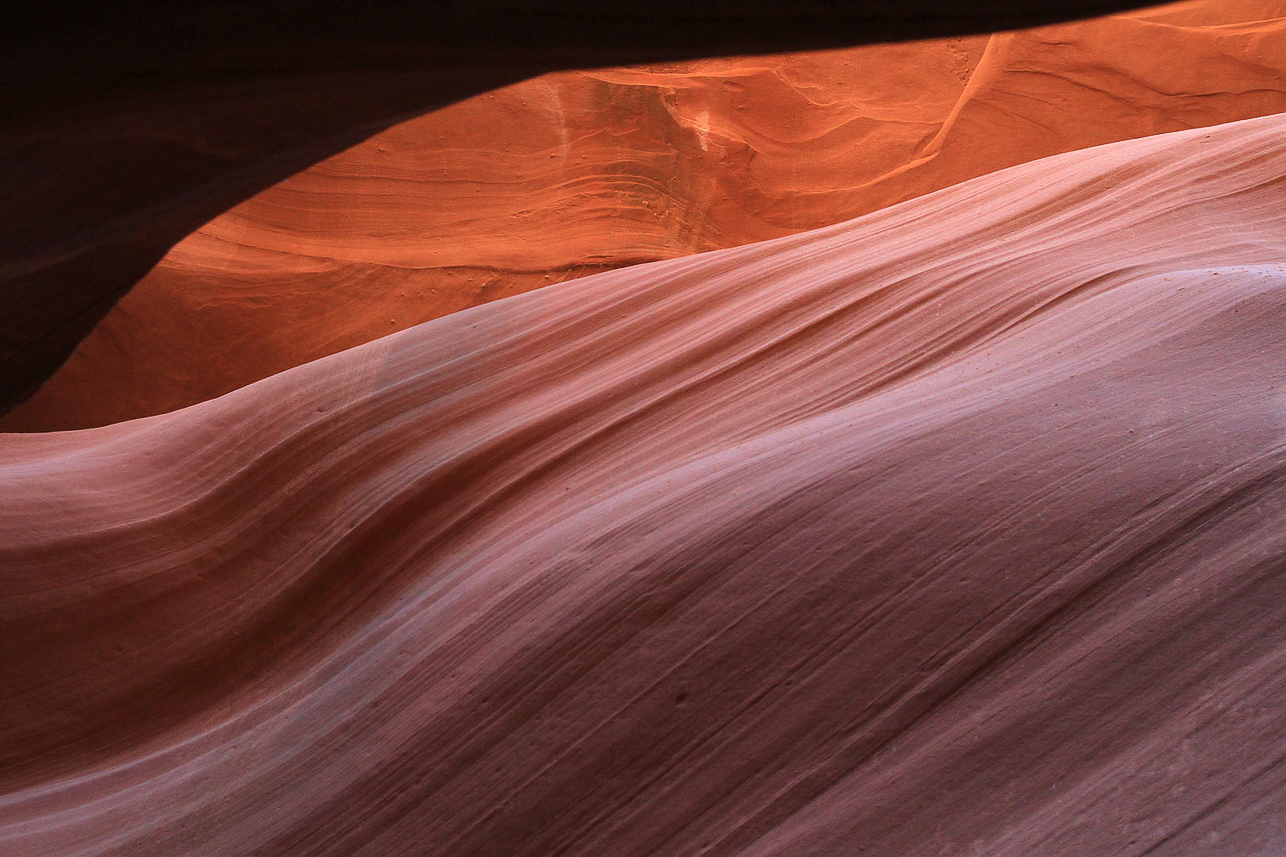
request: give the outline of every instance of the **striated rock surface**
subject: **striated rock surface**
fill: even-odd
[[[0,689],[0,850],[7,855],[724,854],[1243,855],[1286,851],[1286,573],[1286,117],[1268,117],[1078,151],[1003,171],[833,227],[753,245],[599,274],[452,314],[171,414],[81,432],[0,436]]]
[[[1014,164],[1091,145],[1286,110],[1286,4],[1280,0],[1222,0],[1193,3],[1016,33],[802,54],[555,74],[493,92],[397,126],[248,200],[183,241],[126,298],[41,392],[0,426],[9,430],[78,429],[171,410],[216,396],[282,370],[465,307],[603,269],[772,238],[837,222]]]
[[[697,4],[603,3],[599,0],[479,0],[475,2],[396,2],[381,5],[378,15],[358,4],[328,0],[231,0],[217,3],[10,3],[0,22],[0,171],[6,179],[0,202],[0,414],[21,401],[61,365],[84,335],[166,251],[201,224],[270,184],[409,116],[545,71],[746,52],[800,50],[1009,28],[1087,16],[1139,4],[1123,0],[995,0],[964,6],[952,0],[833,0],[793,3],[717,0]]]

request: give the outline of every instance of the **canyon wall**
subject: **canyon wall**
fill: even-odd
[[[790,855],[967,853],[993,855],[1238,855],[1282,852],[1286,778],[1286,553],[1286,116],[1123,142],[1017,166],[835,226],[757,244],[611,271],[465,310],[297,368],[179,412],[78,432],[0,435],[0,688],[0,848],[6,855]]]
[[[462,308],[600,270],[763,240],[838,222],[1007,166],[1088,146],[1286,110],[1286,2],[1239,1],[1176,6],[1015,33],[801,54],[559,73],[501,89],[399,125],[271,188],[209,223],[176,246],[93,333],[44,389],[0,425],[10,431],[78,428],[158,413],[217,396],[268,375]]]

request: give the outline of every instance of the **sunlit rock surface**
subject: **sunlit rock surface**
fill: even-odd
[[[493,92],[397,126],[252,198],[185,239],[131,293],[33,399],[0,424],[10,431],[77,428],[159,413],[213,397],[282,370],[463,308],[609,268],[778,237],[843,220],[1017,163],[1092,145],[1286,110],[1286,2],[1241,1],[1186,4],[1022,32],[825,52],[554,74]]]
[[[949,0],[812,0],[705,0],[699,4],[624,0],[481,0],[384,3],[375,14],[367,5],[331,0],[227,0],[222,2],[74,3],[9,3],[0,31],[0,175],[0,415],[22,401],[62,365],[91,329],[169,249],[207,221],[264,188],[401,120],[544,72],[737,54],[808,50],[1019,28],[1140,6],[1139,0],[990,0],[972,5]]]

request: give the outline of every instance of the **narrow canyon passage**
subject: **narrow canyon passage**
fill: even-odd
[[[844,856],[905,855],[1232,857],[1286,854],[1286,132],[1286,0],[1204,0],[991,34],[910,2],[887,27],[937,38],[840,48],[770,26],[812,26],[840,8],[737,12],[721,36],[813,51],[696,59],[710,22],[696,15],[689,46],[630,65],[576,62],[622,49],[627,39],[510,53],[515,0],[459,11],[502,22],[495,49],[448,73],[459,53],[425,56],[354,26],[348,57],[389,90],[308,69],[327,8],[260,54],[230,40],[186,72],[103,82],[75,111],[114,118],[82,139],[58,104],[0,143],[14,178],[0,211],[31,213],[9,228],[35,237],[2,260],[0,301],[0,406],[42,379],[81,334],[40,326],[85,298],[103,317],[35,395],[0,419],[0,847],[2,857]],[[485,58],[499,88],[395,123],[391,105],[480,91]],[[623,10],[609,23],[688,20],[695,12]],[[220,134],[195,118],[212,105],[239,105]],[[1003,23],[1019,13],[1000,1],[982,16]],[[587,13],[558,38],[607,24]],[[84,162],[46,170],[83,144]],[[176,64],[192,55],[175,30]]]
[[[602,270],[773,238],[843,221],[1017,163],[1103,143],[1286,111],[1286,5],[1280,0],[1222,0],[1183,4],[1019,32],[818,52],[557,73],[492,92],[396,126],[263,192],[206,225],[174,248],[96,329],[46,387],[0,423],[0,431],[40,431],[85,428],[169,411],[229,392],[261,378],[466,307]]]
[[[836,226],[753,245],[607,272],[467,310],[305,365],[180,412],[87,431],[0,436],[4,635],[25,645],[0,671],[10,701],[0,725],[5,751],[0,840],[11,854],[405,854],[1272,853],[1281,841],[1283,590],[1286,267],[1286,118],[1268,117],[1078,151],[990,175]]]

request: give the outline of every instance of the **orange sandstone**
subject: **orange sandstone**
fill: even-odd
[[[250,199],[181,242],[118,306],[36,396],[0,423],[6,431],[43,430],[98,425],[170,410],[225,393],[254,380],[460,309],[605,269],[768,239],[840,221],[1014,164],[1077,148],[1286,110],[1286,1],[1223,0],[1191,3],[1014,33],[800,54],[553,74],[481,96],[397,126]]]

